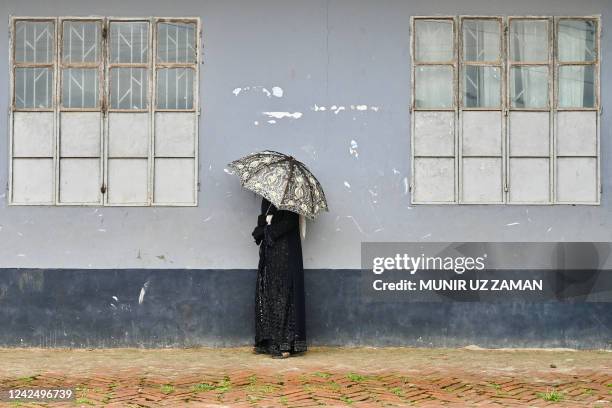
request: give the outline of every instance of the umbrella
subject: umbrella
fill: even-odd
[[[304,164],[292,157],[275,151],[263,151],[245,156],[228,164],[229,168],[233,170],[240,178],[242,186],[264,197],[279,209],[288,210],[302,215],[313,220],[320,211],[328,211],[328,207],[323,189],[318,181]]]

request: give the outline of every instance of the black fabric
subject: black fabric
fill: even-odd
[[[299,215],[290,211],[280,210],[263,198],[258,224],[252,234],[256,243],[260,245],[259,253],[260,257],[258,268],[255,299],[255,352],[278,355],[284,352],[300,353],[306,351],[304,284],[302,252],[299,231]],[[273,215],[270,226],[266,222],[266,215]]]

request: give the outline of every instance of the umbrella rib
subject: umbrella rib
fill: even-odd
[[[314,196],[312,188],[312,184],[311,184],[309,179],[307,175],[304,170],[304,168],[300,167],[299,169],[306,181],[310,186],[310,191],[311,205],[311,209],[313,212],[314,215]],[[316,190],[316,186],[315,184],[315,188]]]
[[[286,195],[288,191],[290,181],[293,176],[294,167],[295,165],[295,161],[291,158],[287,158],[286,160],[290,162],[289,167],[290,165],[289,173],[287,179],[287,183],[282,197],[278,205],[282,205],[282,204],[285,199]]]

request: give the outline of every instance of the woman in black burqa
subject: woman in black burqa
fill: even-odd
[[[277,358],[284,358],[290,355],[306,351],[305,311],[303,265],[300,232],[300,216],[294,212],[278,209],[264,197],[257,225],[252,234],[259,247],[259,261],[256,285],[255,306],[255,352],[269,354]]]

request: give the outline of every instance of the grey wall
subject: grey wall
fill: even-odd
[[[359,268],[360,241],[611,241],[612,145],[609,140],[611,89],[609,64],[612,53],[612,30],[607,29],[607,17],[612,11],[612,3],[606,0],[447,0],[413,1],[320,0],[298,1],[274,0],[225,0],[221,1],[169,0],[3,0],[0,4],[0,20],[6,22],[9,15],[201,16],[204,36],[204,63],[201,70],[200,170],[201,190],[197,208],[134,208],[8,207],[3,189],[0,201],[0,267],[79,268],[161,268],[237,269],[255,267],[257,252],[249,237],[260,201],[251,193],[241,190],[237,179],[224,173],[225,163],[251,151],[270,148],[290,153],[307,162],[326,189],[331,211],[311,224],[304,248],[305,268]],[[412,206],[404,181],[409,179],[410,93],[409,17],[434,14],[539,15],[602,15],[602,103],[604,107],[601,134],[603,196],[601,206]],[[7,120],[8,66],[0,64],[0,128],[5,136],[0,138],[0,187],[7,182]],[[302,112],[301,119],[281,119],[270,125],[265,111]],[[8,56],[8,29],[0,30],[0,55]],[[283,88],[283,97],[268,97],[256,86]],[[339,113],[313,110],[315,106],[345,106]],[[348,152],[353,139],[358,145],[358,158]],[[350,105],[368,105],[368,110],[351,110]],[[235,88],[252,88],[234,95]]]

